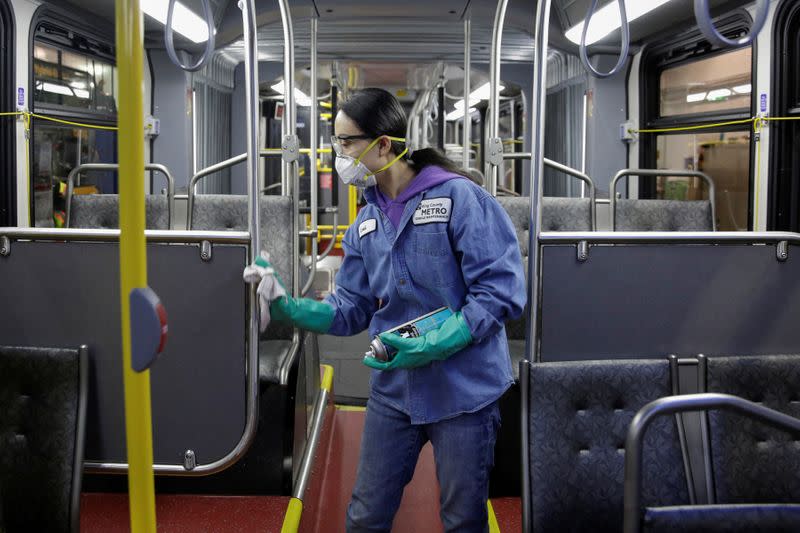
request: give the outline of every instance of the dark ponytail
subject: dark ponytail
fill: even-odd
[[[355,92],[341,105],[340,110],[358,125],[363,132],[371,137],[376,138],[382,135],[403,138],[407,135],[407,119],[401,104],[391,93],[379,88],[367,88]],[[450,172],[475,180],[476,178],[457,165],[438,150],[434,148],[424,148],[404,157],[416,173],[420,172],[425,166],[434,165],[441,167]],[[399,155],[405,148],[405,143],[392,140],[392,152]]]

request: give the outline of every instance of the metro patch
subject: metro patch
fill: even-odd
[[[377,226],[377,222],[375,218],[366,220],[359,225],[358,229],[359,239],[366,235],[376,230]]]
[[[414,213],[413,220],[413,225],[421,225],[431,223],[449,222],[452,210],[452,198],[443,197],[441,198],[434,198],[422,200]]]

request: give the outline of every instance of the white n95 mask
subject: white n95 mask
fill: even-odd
[[[352,185],[361,188],[367,188],[376,184],[375,175],[360,161],[346,155],[336,156],[335,166],[339,177],[345,185]]]
[[[370,143],[364,151],[356,158],[347,155],[341,154],[341,150],[334,144],[337,154],[335,165],[338,174],[340,178],[345,185],[352,185],[359,188],[365,188],[376,185],[375,175],[386,170],[404,156],[408,151],[407,146],[398,156],[375,172],[370,171],[361,161],[362,157],[372,149],[379,141],[381,137],[378,137]],[[391,141],[405,142],[405,138],[400,138],[387,136]]]

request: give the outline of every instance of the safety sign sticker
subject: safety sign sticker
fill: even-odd
[[[359,237],[360,238],[376,230],[377,226],[377,222],[375,218],[366,220],[360,224],[358,229]]]
[[[418,225],[441,222],[449,222],[452,208],[452,198],[435,198],[422,200],[416,210],[413,219],[413,224]]]

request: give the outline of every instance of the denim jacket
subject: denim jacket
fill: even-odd
[[[505,211],[491,195],[468,179],[451,179],[419,193],[407,201],[399,226],[395,227],[377,206],[374,186],[365,191],[366,205],[346,232],[342,242],[345,258],[336,278],[336,292],[325,300],[337,309],[329,333],[344,336],[353,335],[367,328],[372,336],[443,306],[461,312],[472,334],[473,343],[447,359],[414,369],[373,370],[371,378],[371,397],[407,413],[414,424],[430,423],[478,410],[498,399],[514,383],[504,326],[505,321],[519,318],[526,303],[525,281],[517,238],[512,224]]]

